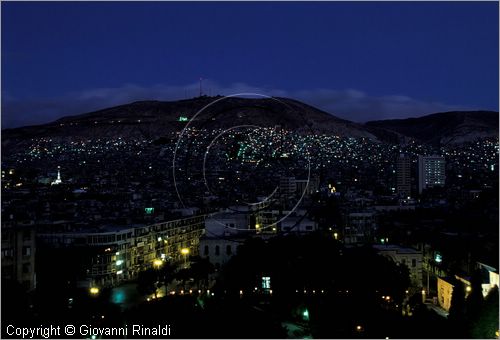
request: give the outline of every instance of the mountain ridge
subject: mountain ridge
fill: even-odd
[[[14,146],[28,139],[47,137],[66,139],[83,138],[111,138],[115,137],[136,138],[159,138],[180,130],[188,123],[184,119],[191,119],[204,108],[194,121],[200,127],[225,129],[237,125],[279,126],[302,133],[321,133],[332,134],[344,137],[367,138],[377,141],[392,143],[401,143],[413,139],[424,143],[437,144],[460,143],[478,138],[498,136],[498,112],[490,111],[455,111],[436,113],[416,118],[380,120],[370,121],[363,124],[346,120],[294,99],[275,97],[271,98],[213,97],[202,96],[196,98],[172,101],[143,100],[71,116],[66,116],[49,123],[2,130],[2,146]]]
[[[479,110],[477,111],[451,111],[435,113],[420,117],[413,118],[399,119],[378,120],[366,122],[365,125],[391,131],[427,144],[442,145],[453,144],[467,142],[480,138],[498,137],[499,113],[494,111]]]

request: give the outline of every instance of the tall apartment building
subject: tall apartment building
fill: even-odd
[[[396,171],[397,181],[396,185],[397,193],[399,197],[411,197],[411,158],[401,153],[397,160],[396,165]]]
[[[182,250],[187,248],[190,255],[198,255],[199,245],[199,240],[204,231],[205,215],[191,217],[149,225],[115,226],[102,227],[96,230],[82,230],[53,233],[48,230],[44,233],[39,233],[37,237],[42,251],[50,248],[53,257],[45,260],[57,265],[57,261],[54,257],[77,252],[79,254],[74,258],[79,262],[74,264],[76,274],[80,286],[111,286],[121,281],[134,278],[140,271],[153,267],[157,260],[179,263],[185,261],[186,254]]]
[[[444,186],[445,182],[445,158],[440,156],[424,156],[420,155],[418,164],[419,176],[419,183],[418,188],[420,194],[425,188],[440,186]]]
[[[23,285],[24,288],[29,291],[36,287],[35,264],[35,230],[33,225],[12,225],[2,224],[1,257],[2,278],[16,281]]]
[[[377,228],[376,216],[374,212],[366,211],[364,212],[355,212],[349,213],[346,217],[345,225],[344,230],[344,242],[347,244],[359,244],[368,243],[372,241],[373,234]]]

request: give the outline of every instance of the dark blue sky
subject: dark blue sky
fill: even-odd
[[[2,128],[49,121],[58,117],[142,99],[176,99],[195,95],[198,77],[205,77],[205,92],[215,95],[251,91],[265,94],[295,97],[342,117],[356,121],[413,116],[454,109],[498,109],[499,40],[498,29],[498,2],[356,2],[274,3],[118,2],[50,2],[44,3],[2,2]]]

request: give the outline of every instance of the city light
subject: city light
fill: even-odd
[[[305,309],[304,310],[302,314],[304,320],[307,321],[308,321],[310,316],[309,313],[308,309],[307,308]]]
[[[296,133],[293,126],[261,127],[258,133],[235,133],[220,119],[212,130],[208,123],[198,128],[190,125],[203,121],[192,114],[210,98],[201,98],[196,107],[189,107],[190,99],[168,111],[158,129],[152,116],[162,113],[163,103],[147,115],[140,112],[149,102],[122,113],[90,115],[89,119],[79,119],[81,128],[74,129],[79,138],[50,142],[41,135],[23,144],[28,150],[16,149],[1,175],[6,198],[2,205],[10,237],[3,238],[10,245],[1,247],[15,271],[11,273],[34,290],[54,283],[51,273],[58,272],[61,282],[74,286],[82,282],[85,299],[102,306],[89,315],[100,328],[104,317],[120,323],[141,321],[129,316],[142,313],[107,313],[126,304],[134,311],[143,311],[142,302],[175,299],[186,323],[195,324],[201,310],[208,315],[222,306],[214,301],[215,290],[227,306],[238,303],[271,311],[286,311],[275,320],[289,325],[287,337],[311,337],[316,335],[361,337],[412,336],[405,325],[409,322],[425,336],[448,334],[445,330],[434,332],[431,325],[435,314],[404,320],[424,304],[444,317],[449,312],[454,283],[465,282],[458,297],[471,299],[471,292],[487,295],[487,288],[499,283],[497,265],[474,262],[477,258],[487,261],[495,247],[474,247],[495,235],[497,174],[490,172],[498,169],[498,138],[466,144],[440,143],[428,145],[422,140],[399,139],[391,133],[376,141],[368,137],[348,137],[350,126],[345,125],[339,137],[330,132]],[[56,307],[62,315],[69,310],[76,316],[85,314],[87,305],[70,292],[52,290],[49,298],[27,314]],[[445,169],[422,175],[416,165],[419,158],[439,158]],[[475,226],[478,232],[466,234],[471,242],[460,242],[460,233],[480,214],[486,216]],[[224,334],[236,335],[253,326],[251,317],[248,325],[224,324]],[[64,162],[63,184],[51,188],[56,162]],[[483,287],[471,288],[470,277],[479,265],[484,275]],[[159,314],[162,307],[148,302],[143,315]],[[72,269],[57,261],[67,254],[75,254]],[[483,329],[491,338],[499,324],[485,324]],[[471,261],[468,271],[447,264]],[[355,274],[368,266],[369,279]],[[467,327],[457,327],[452,334],[465,335]],[[127,136],[145,116],[139,132]],[[43,221],[43,230],[37,234],[38,225],[27,221]],[[96,131],[90,136],[79,136],[87,132],[86,124]],[[420,182],[437,188],[420,191]],[[72,126],[70,118],[55,126]],[[455,257],[448,258],[442,247],[446,246]],[[193,138],[187,144],[180,140],[185,134]],[[24,301],[21,296],[12,294],[13,301]],[[67,303],[51,306],[50,299]],[[100,130],[113,132],[104,139]],[[201,334],[214,337],[207,327]],[[121,115],[125,124],[114,124]],[[448,223],[455,212],[457,223]],[[162,173],[170,167],[176,174]],[[214,145],[209,158],[207,145]],[[436,141],[443,140],[436,130]],[[39,314],[40,324],[47,321]],[[162,129],[168,124],[176,129]],[[484,313],[478,304],[477,314]]]

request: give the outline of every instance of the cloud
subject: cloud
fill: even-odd
[[[203,92],[208,95],[229,95],[239,93],[258,93],[271,96],[288,97],[303,101],[339,117],[350,120],[360,122],[377,119],[402,118],[415,117],[436,112],[471,109],[466,107],[435,102],[426,102],[402,95],[372,96],[354,89],[338,90],[320,88],[294,91],[288,91],[277,89],[267,86],[254,86],[243,83],[235,83],[225,86],[210,80],[203,80]],[[2,94],[2,128],[22,126],[49,122],[64,116],[74,115],[141,100],[176,100],[190,98],[199,95],[199,82],[180,86],[176,86],[161,84],[146,87],[133,84],[125,84],[119,87],[109,88],[98,88],[77,92],[72,92],[57,98],[33,99],[21,99],[4,92]]]
[[[472,109],[467,107],[458,105],[452,105],[436,102],[427,102],[400,95],[376,96],[369,96],[363,92],[351,89],[341,91],[326,89],[318,89],[316,90],[310,90],[300,91],[293,93],[293,97],[308,103],[342,118],[358,122],[363,122],[371,120],[415,117],[438,112],[458,110],[465,110]]]

